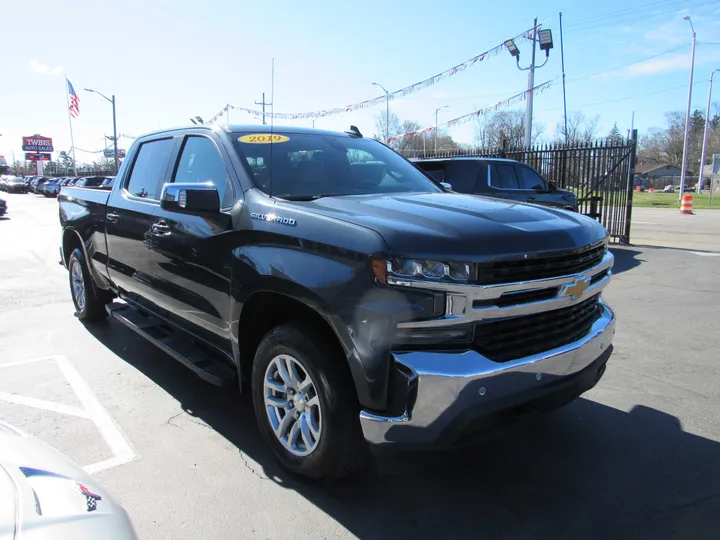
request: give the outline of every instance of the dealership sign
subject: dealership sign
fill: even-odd
[[[54,151],[51,138],[45,137],[37,134],[29,137],[23,137],[23,143],[22,150],[28,152],[52,152]]]
[[[108,158],[114,157],[114,149],[112,148],[107,148],[105,149],[104,150],[104,155],[107,159]],[[122,159],[126,157],[126,150],[122,149],[118,149],[118,158]]]
[[[47,153],[25,153],[25,161],[51,161],[51,154]]]

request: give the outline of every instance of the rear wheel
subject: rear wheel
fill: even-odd
[[[358,407],[355,390],[341,354],[333,354],[338,347],[314,336],[321,334],[315,328],[291,324],[285,324],[274,328],[261,341],[254,359],[252,375],[252,392],[256,418],[262,435],[281,463],[285,468],[308,479],[328,480],[348,475],[361,465],[367,453],[367,444],[362,437],[359,424]]]
[[[70,288],[73,301],[79,319],[83,321],[101,320],[108,316],[104,306],[112,299],[110,292],[95,288],[85,258],[81,250],[77,248],[71,253],[68,263]]]

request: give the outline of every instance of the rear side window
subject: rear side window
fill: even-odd
[[[159,196],[160,183],[164,176],[174,144],[174,139],[170,138],[144,142],[140,147],[131,172],[126,188],[128,192],[137,197],[158,200]]]
[[[512,163],[494,163],[491,168],[491,186],[500,189],[519,189],[519,184],[516,172],[515,167]]]
[[[222,208],[230,206],[234,203],[234,197],[231,182],[223,160],[212,140],[205,137],[191,136],[186,139],[175,175],[174,182],[184,182],[201,183],[212,182],[217,189]]]
[[[478,172],[481,167],[477,161],[473,160],[455,160],[449,162],[446,167],[447,169],[444,181],[450,183],[453,191],[461,193],[477,193]]]

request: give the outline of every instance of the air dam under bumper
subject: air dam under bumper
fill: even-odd
[[[552,408],[552,402],[561,405],[593,387],[602,375],[608,358],[611,354],[615,325],[614,313],[601,301],[603,312],[584,338],[559,348],[527,357],[503,363],[494,362],[473,350],[460,353],[417,351],[393,354],[395,362],[401,364],[417,378],[417,394],[408,410],[402,416],[384,416],[361,410],[360,419],[363,433],[368,442],[380,445],[419,447],[451,446],[472,428],[482,429],[484,419],[497,419],[502,411],[514,411],[526,404],[531,410],[536,403],[539,410],[546,406]]]

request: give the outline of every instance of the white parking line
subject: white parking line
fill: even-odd
[[[41,409],[87,419],[91,417],[85,409],[36,398],[19,395],[0,391],[0,400],[16,404],[29,406],[35,408]]]
[[[26,365],[41,361],[54,360],[58,366],[81,403],[83,408],[74,407],[59,403],[0,391],[0,400],[36,408],[89,419],[93,421],[105,441],[113,453],[114,457],[100,462],[87,465],[83,468],[89,473],[94,473],[127,463],[135,459],[136,455],[130,445],[115,424],[112,418],[101,405],[88,385],[67,358],[63,356],[49,356],[40,358],[2,364],[0,368],[13,366]]]
[[[690,251],[688,252],[699,256],[710,257],[716,257],[720,256],[720,253],[716,252],[706,252]]]

